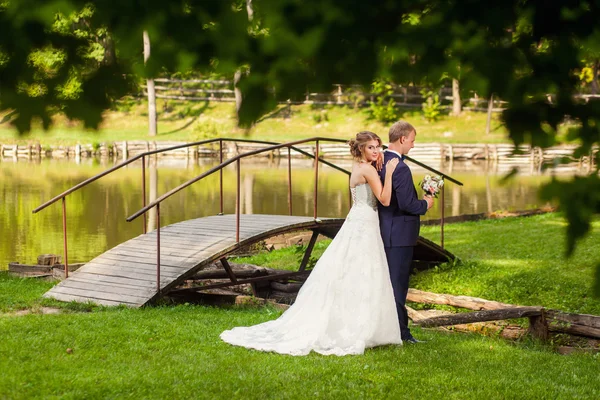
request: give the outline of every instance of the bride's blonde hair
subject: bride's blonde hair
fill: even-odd
[[[372,132],[368,131],[362,131],[356,134],[355,138],[351,139],[347,142],[350,147],[350,152],[352,156],[356,159],[361,159],[367,142],[372,140],[376,140],[381,147],[382,142],[378,135]]]

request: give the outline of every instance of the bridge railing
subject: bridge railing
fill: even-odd
[[[141,160],[142,170],[141,186],[142,196],[142,207],[146,207],[146,158],[153,155],[183,148],[214,143],[219,143],[219,161],[223,164],[223,142],[230,142],[251,143],[267,145],[277,145],[277,142],[248,139],[222,138],[216,138],[193,142],[144,152],[130,158],[108,169],[81,182],[42,204],[33,210],[34,214],[59,201],[62,202],[63,249],[65,269],[65,277],[68,277],[68,261],[67,228],[66,197],[76,191],[136,161]],[[221,169],[220,174],[220,212],[223,213],[223,173]],[[291,149],[310,158],[315,158],[315,156],[301,149],[291,146]],[[320,159],[321,162],[335,169],[348,173],[349,172],[328,161]],[[145,217],[143,220],[143,233],[147,233],[147,222]]]
[[[315,142],[315,156],[303,151],[299,151],[315,160],[314,166],[315,176],[313,206],[313,217],[317,220],[318,204],[318,195],[319,161],[349,175],[352,173],[319,157],[319,142],[328,142],[346,143],[346,140],[321,137],[313,137],[313,138],[272,145],[237,155],[225,161],[221,160],[220,164],[172,189],[125,219],[130,222],[143,215],[156,206],[156,219],[157,227],[156,231],[157,243],[157,291],[160,291],[160,204],[168,198],[193,184],[219,171],[221,175],[221,189],[220,193],[221,213],[223,212],[222,170],[232,163],[236,163],[236,178],[237,182],[236,199],[236,243],[240,242],[240,226],[241,204],[240,200],[241,190],[241,159],[284,148],[288,148],[288,200],[289,214],[292,215],[292,191],[291,168],[291,149],[298,150],[295,146],[306,143]],[[446,180],[462,186],[461,182],[447,175],[409,157],[406,159],[432,172],[441,176]],[[442,185],[441,196],[442,207],[441,224],[441,245],[443,249],[444,237],[444,206],[445,202],[444,187]]]
[[[276,142],[248,139],[220,138],[211,139],[173,146],[166,148],[143,152],[120,163],[92,177],[85,180],[63,192],[34,209],[33,213],[39,212],[58,201],[62,201],[63,249],[65,269],[65,276],[68,277],[68,262],[66,197],[72,193],[92,183],[97,180],[141,159],[142,171],[141,187],[142,193],[142,209],[126,219],[129,222],[157,206],[157,221],[160,215],[159,204],[164,200],[180,190],[217,171],[220,175],[220,213],[223,214],[223,168],[231,163],[236,162],[238,166],[237,185],[237,193],[236,198],[239,206],[240,193],[240,176],[239,159],[278,149],[288,148],[288,195],[289,213],[292,214],[291,175],[291,150],[310,158],[315,159],[315,180],[314,215],[316,219],[318,202],[317,190],[318,186],[318,165],[321,163],[346,174],[350,176],[350,172],[324,159],[319,156],[319,142],[329,142],[346,143],[346,140],[330,138],[317,137],[298,141],[281,144]],[[219,165],[172,190],[150,204],[146,205],[146,174],[145,169],[147,157],[160,153],[198,145],[212,144],[219,142]],[[223,162],[223,142],[234,142],[263,144],[268,146],[263,148],[238,155]],[[462,183],[447,175],[409,157],[405,158],[410,161],[457,184],[462,185]],[[316,141],[316,149],[314,155],[297,147],[295,145]],[[444,191],[442,187],[441,243],[443,248],[444,236],[443,232],[444,216]],[[236,240],[239,240],[239,207],[236,206],[237,222]],[[160,282],[160,261],[157,259],[157,281]],[[143,218],[143,233],[147,233],[147,225],[146,218]]]

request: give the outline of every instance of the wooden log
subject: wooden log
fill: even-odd
[[[44,265],[36,265],[20,264],[16,262],[8,263],[8,271],[11,272],[41,273],[52,273],[52,269],[60,269],[64,270],[64,264]],[[75,271],[85,264],[83,263],[76,263],[72,264],[69,264],[69,271]]]
[[[268,288],[270,284],[266,281],[277,279],[279,278],[284,279],[292,278],[296,279],[303,278],[309,275],[311,271],[297,272],[292,272],[287,271],[273,275],[263,276],[250,278],[243,280],[238,281],[236,285],[229,281],[189,288],[176,289],[172,292],[195,291],[199,291],[216,288],[221,288],[231,286],[235,286],[243,284],[249,284],[264,283]]]
[[[549,331],[554,332],[565,333],[573,335],[582,336],[600,339],[600,329],[588,326],[575,324],[564,324],[554,322],[550,322],[548,327]]]
[[[187,279],[190,280],[215,279],[227,279],[228,275],[226,271],[222,269],[217,269],[215,270],[208,270],[200,271],[195,275]],[[246,278],[262,276],[268,275],[267,269],[235,269],[234,267],[233,271],[237,279],[238,278]]]
[[[288,293],[297,293],[300,289],[302,287],[302,283],[288,283],[272,282],[271,281],[270,286],[274,291],[278,291]]]
[[[598,329],[600,329],[600,316],[593,315],[587,314],[580,314],[566,313],[554,310],[548,310],[547,315],[548,319],[569,324],[573,324],[586,326]]]
[[[543,309],[542,307],[512,307],[514,308],[509,308],[494,310],[477,311],[468,313],[462,313],[444,316],[430,318],[418,321],[418,325],[425,327],[430,327],[454,325],[477,322],[492,321],[519,318],[541,316]]]
[[[491,336],[498,336],[505,339],[514,340],[521,338],[527,333],[527,330],[516,325],[498,322],[479,322],[481,323],[463,324],[455,325],[450,328],[453,331],[476,333]]]
[[[251,290],[254,296],[259,297],[265,298],[269,295],[270,291],[271,293],[270,282],[266,280],[260,281],[261,280],[254,282],[250,283]],[[254,278],[257,279],[261,279],[259,278]]]
[[[517,307],[514,305],[508,304],[467,296],[458,296],[421,291],[416,289],[409,289],[408,293],[407,300],[411,302],[433,304],[448,305],[475,310],[496,310]]]
[[[530,324],[529,328],[529,332],[532,336],[544,341],[548,339],[549,335],[549,331],[546,316],[545,310],[542,310],[541,315],[537,316],[533,316],[529,317]]]
[[[42,265],[27,265],[15,263],[8,263],[8,271],[12,273],[16,273],[39,274],[52,274],[52,266]]]
[[[280,291],[272,290],[269,295],[269,298],[273,299],[280,302],[283,302],[291,304],[296,299],[297,293],[292,293]]]
[[[406,306],[407,313],[409,318],[414,322],[415,322],[422,320],[427,318],[421,313],[408,306]]]
[[[53,254],[42,254],[37,257],[37,264],[40,265],[50,265],[60,264],[61,260],[61,257],[57,255]]]

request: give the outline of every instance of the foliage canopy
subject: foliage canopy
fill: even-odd
[[[442,75],[457,76],[460,67],[461,86],[487,96],[492,93],[509,103],[503,119],[515,144],[527,143],[544,147],[554,143],[558,125],[567,119],[579,123],[572,133],[581,145],[575,156],[590,154],[593,145],[600,143],[600,101],[584,103],[574,97],[580,81],[579,76],[600,40],[600,0],[542,2],[529,0],[448,1],[418,0],[380,0],[372,2],[340,0],[301,1],[297,0],[253,0],[254,17],[250,22],[242,1],[210,1],[204,0],[127,2],[95,1],[94,12],[85,15],[89,31],[105,30],[114,55],[90,68],[90,38],[75,33],[78,24],[72,22],[71,34],[56,28],[58,14],[67,16],[84,11],[88,3],[83,0],[49,0],[41,4],[33,0],[9,0],[0,4],[0,110],[14,110],[16,117],[13,122],[21,133],[29,129],[32,118],[39,117],[47,128],[51,122],[50,115],[58,109],[69,117],[83,120],[87,126],[98,126],[103,110],[108,108],[113,100],[131,91],[132,76],[156,76],[160,71],[215,70],[231,76],[239,66],[250,66],[251,73],[243,76],[239,84],[245,99],[239,114],[241,125],[248,125],[273,108],[278,100],[302,98],[306,90],[329,90],[333,83],[368,85],[381,77],[399,82],[437,82]],[[590,216],[600,210],[600,179],[593,175],[568,182],[555,181],[544,189],[545,198],[558,198],[570,221],[569,252],[588,229]],[[62,50],[62,57],[51,64],[36,62],[35,54],[49,49]],[[147,30],[152,41],[152,55],[145,66],[141,56],[142,33]],[[73,87],[73,75],[78,77],[79,86]],[[595,163],[597,169],[600,157],[597,152]],[[75,91],[78,96],[64,96]]]

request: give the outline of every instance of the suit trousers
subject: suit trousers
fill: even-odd
[[[406,301],[409,285],[409,279],[413,256],[414,246],[402,246],[400,247],[385,247],[385,251],[386,255],[394,294],[401,333],[401,338],[404,340],[412,336],[408,327],[408,316],[406,308]]]

